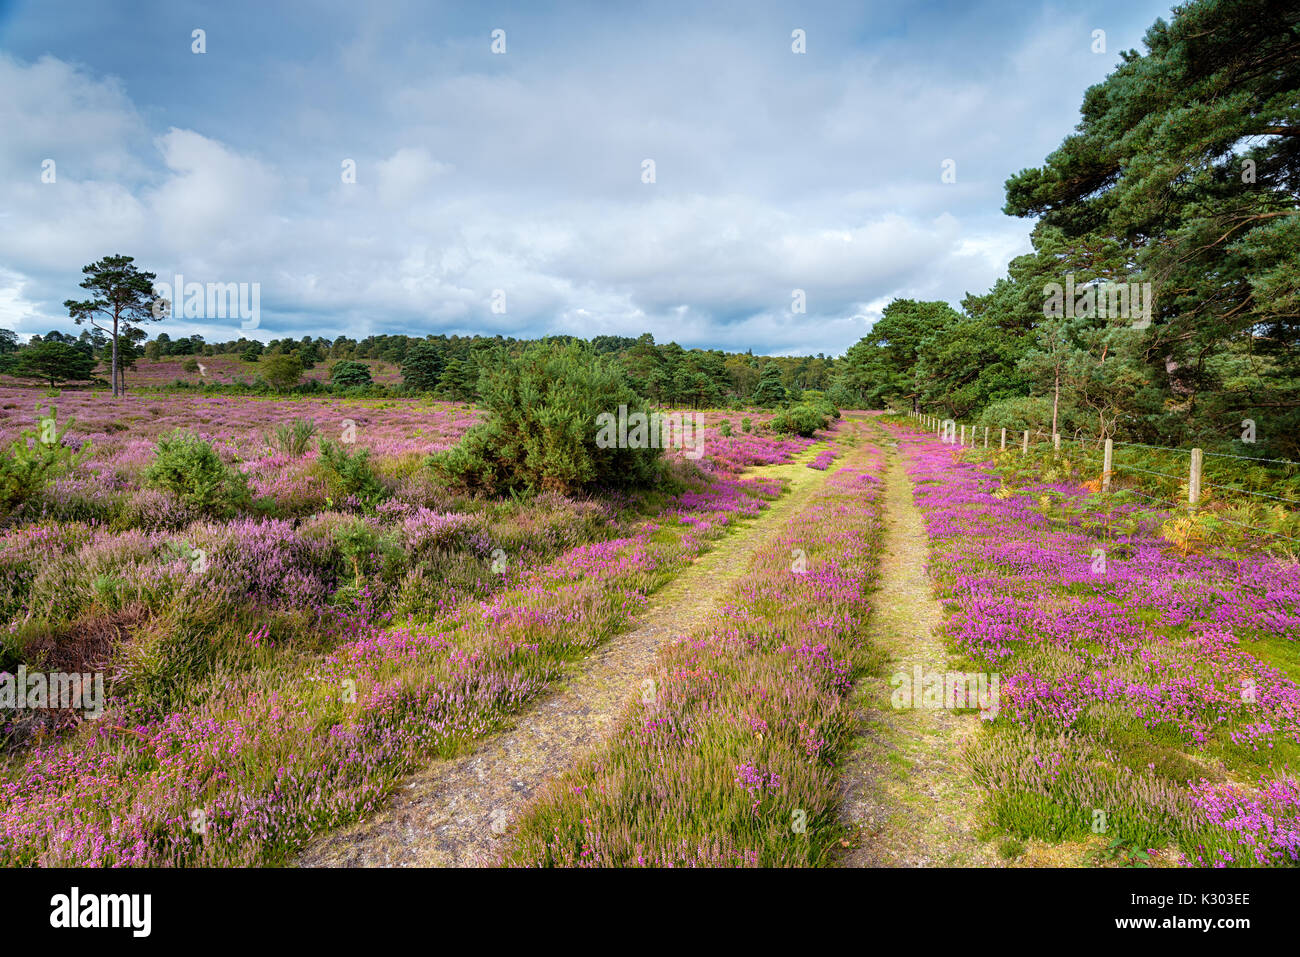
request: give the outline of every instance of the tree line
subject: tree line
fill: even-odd
[[[165,331],[150,339],[141,325],[122,325],[116,346],[117,388],[125,388],[127,370],[137,369],[139,360],[181,359],[184,371],[196,373],[201,357],[232,356],[247,364],[246,379],[233,385],[177,380],[170,387],[246,391],[314,392],[322,390],[428,394],[455,401],[478,401],[482,372],[538,343],[578,345],[585,354],[610,360],[644,398],[655,404],[698,408],[728,405],[778,407],[798,402],[806,394],[835,390],[835,360],[826,356],[771,357],[717,350],[687,349],[674,342],[658,343],[650,332],[637,337],[599,336],[587,341],[571,336],[549,336],[534,340],[497,336],[379,334],[363,338],[307,336],[272,339],[267,342],[246,338],[208,343],[199,333],[174,339]],[[0,329],[0,373],[49,384],[96,382],[100,365],[113,367],[113,337],[96,326],[75,337],[55,330],[21,345],[13,332]],[[375,384],[368,361],[386,362],[400,368],[402,382],[396,387]],[[330,365],[327,380],[305,380],[303,374],[321,364]]]
[[[1116,71],[1084,93],[1081,122],[1040,167],[1020,171],[1006,180],[1006,214],[1037,218],[1030,252],[1011,261],[1007,275],[982,294],[967,295],[958,310],[942,302],[894,301],[868,334],[837,364],[842,382],[866,404],[910,408],[989,425],[1115,436],[1155,444],[1232,448],[1252,456],[1300,457],[1300,128],[1300,6],[1273,0],[1200,0],[1178,6],[1171,21],[1158,20],[1145,35],[1146,54],[1124,51]]]

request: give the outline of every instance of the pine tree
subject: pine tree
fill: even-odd
[[[96,297],[85,301],[65,300],[64,305],[78,325],[87,322],[111,336],[111,351],[112,393],[115,398],[120,394],[121,368],[119,357],[122,336],[134,328],[133,323],[160,320],[164,314],[155,314],[153,284],[156,274],[138,270],[132,257],[119,254],[106,257],[82,268],[86,278],[80,283],[81,287],[92,291]]]
[[[776,362],[768,362],[763,368],[757,385],[754,391],[753,400],[756,405],[767,408],[775,407],[784,403],[787,398],[786,390],[781,381],[781,372]]]
[[[406,351],[401,366],[401,372],[404,382],[408,388],[423,392],[431,392],[438,388],[444,365],[443,349],[433,342],[425,340],[411,345]],[[356,349],[355,355],[362,358],[366,353],[364,343]]]

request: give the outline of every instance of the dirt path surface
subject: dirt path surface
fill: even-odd
[[[978,729],[979,716],[918,708],[893,709],[889,677],[900,672],[911,676],[917,664],[925,674],[950,670],[939,632],[944,617],[928,578],[929,540],[902,457],[893,441],[881,440],[889,455],[886,479],[885,528],[878,589],[873,600],[869,639],[890,657],[883,676],[863,678],[853,695],[860,719],[857,742],[841,769],[842,816],[854,835],[838,863],[853,867],[998,866],[996,851],[977,838],[974,811],[980,801],[961,756],[963,742]]]
[[[657,648],[705,620],[732,583],[745,571],[751,553],[780,531],[787,520],[825,480],[827,473],[805,467],[820,446],[803,452],[794,463],[753,470],[748,474],[786,477],[790,482],[784,494],[754,518],[743,521],[677,577],[653,595],[635,625],[572,667],[570,682],[518,717],[515,727],[486,740],[471,754],[435,763],[410,779],[397,793],[389,807],[364,822],[329,833],[311,844],[296,863],[302,866],[475,866],[495,862],[508,836],[508,824],[546,781],[569,767],[582,754],[599,745],[651,669]]]

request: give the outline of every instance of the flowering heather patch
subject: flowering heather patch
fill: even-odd
[[[640,610],[648,597],[737,516],[748,515],[779,490],[771,480],[739,478],[729,466],[704,477],[702,485],[667,503],[659,515],[611,541],[573,541],[587,526],[543,497],[514,530],[523,542],[541,542],[537,552],[515,556],[493,594],[421,601],[419,575],[439,575],[448,552],[478,560],[511,529],[493,525],[494,506],[477,515],[446,514],[416,503],[390,500],[369,516],[349,516],[349,542],[374,537],[375,551],[342,554],[336,533],[341,517],[322,513],[298,522],[192,523],[181,551],[164,532],[136,529],[116,533],[86,525],[54,522],[8,532],[1,548],[12,630],[51,626],[71,599],[89,616],[102,615],[109,601],[153,608],[154,617],[129,641],[120,687],[138,692],[131,697],[110,695],[106,716],[69,737],[10,758],[0,779],[0,864],[85,865],[255,864],[281,861],[313,834],[376,810],[399,778],[435,756],[452,754],[494,729]],[[421,613],[401,624],[378,598],[394,569],[408,568],[400,587]],[[355,573],[353,608],[345,614],[327,592]],[[779,461],[793,446],[753,440],[752,454]],[[564,544],[568,552],[551,561],[527,562],[550,544]],[[382,538],[395,529],[401,556],[386,549]],[[192,558],[194,547],[205,549],[206,568]],[[193,669],[178,682],[167,667]],[[224,657],[208,661],[218,640]]]
[[[1222,865],[1242,863],[1261,865],[1280,863],[1294,864],[1300,856],[1300,787],[1294,778],[1261,782],[1259,789],[1212,785],[1204,780],[1191,786],[1193,804],[1216,826],[1236,837],[1235,847],[1216,847],[1209,861],[1204,855],[1205,848],[1198,848],[1196,863]]]
[[[451,447],[474,422],[478,413],[467,405],[413,399],[393,400],[341,399],[271,399],[193,394],[133,394],[116,401],[94,393],[67,391],[53,401],[60,421],[75,420],[64,440],[75,445],[92,442],[93,453],[34,500],[24,505],[19,517],[27,522],[45,519],[85,521],[114,527],[177,528],[195,519],[174,497],[145,486],[144,476],[159,436],[181,427],[211,442],[222,459],[245,475],[258,508],[278,517],[302,516],[333,507],[318,465],[315,441],[305,455],[294,459],[270,448],[266,434],[297,417],[315,420],[320,436],[371,452],[380,476],[399,498],[425,503],[433,493],[418,464],[426,454]],[[0,389],[0,442],[8,443],[36,420],[33,390]]]
[[[1040,483],[1016,489],[986,464],[969,462],[938,441],[902,432],[900,441],[932,541],[932,571],[948,607],[947,637],[954,651],[1003,675],[1001,710],[974,747],[973,765],[989,792],[991,809],[997,822],[1020,835],[1055,839],[1090,834],[1097,812],[1105,812],[1106,832],[1142,847],[1178,846],[1189,863],[1300,863],[1296,837],[1300,824],[1293,772],[1286,771],[1300,755],[1300,566],[1256,553],[1178,554],[1158,532],[1169,514],[1111,504],[1076,485]]]
[[[831,465],[835,458],[837,453],[834,447],[830,447],[817,455],[813,460],[809,462],[807,467],[818,470],[824,471]]]
[[[474,409],[466,404],[419,399],[370,399],[295,397],[273,398],[187,393],[129,394],[115,401],[95,392],[65,390],[55,399],[45,398],[42,391],[0,386],[0,442],[8,443],[36,420],[36,405],[54,404],[60,421],[77,420],[68,437],[78,441],[92,440],[97,450],[94,461],[110,461],[133,445],[150,445],[157,437],[178,427],[197,432],[245,460],[264,458],[269,454],[263,433],[296,417],[312,418],[317,422],[321,435],[338,440],[343,432],[345,419],[355,423],[355,444],[379,454],[427,453],[451,447],[478,417]]]
[[[794,455],[814,444],[815,440],[796,436],[785,437],[764,433],[735,433],[725,437],[716,428],[706,427],[703,433],[704,458],[697,463],[702,471],[712,474],[738,473],[750,467],[777,464],[788,461]],[[683,454],[682,450],[672,449],[667,452],[669,458],[680,458]]]
[[[833,762],[853,727],[845,700],[856,676],[875,662],[862,637],[881,530],[880,481],[884,463],[873,448],[859,448],[770,544],[755,554],[748,572],[710,621],[660,651],[652,692],[630,707],[610,743],[553,784],[522,818],[507,863],[550,866],[734,866],[807,865],[822,862],[837,836]],[[795,572],[790,558],[795,549],[805,552],[806,571]]]

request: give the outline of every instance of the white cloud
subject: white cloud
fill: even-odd
[[[159,187],[145,193],[152,221],[174,249],[197,249],[237,237],[242,230],[259,229],[273,222],[277,204],[284,201],[283,189],[278,175],[260,161],[240,154],[223,144],[191,130],[172,128],[156,142],[169,175]]]
[[[0,160],[0,175],[9,183],[41,183],[41,161],[54,159],[58,175],[82,181],[103,178],[134,180],[146,171],[132,144],[147,136],[145,124],[115,77],[94,77],[83,68],[47,55],[27,65],[0,51],[0,130],[4,131]]]
[[[274,93],[253,53],[224,52],[220,77],[192,57],[160,74],[138,61],[133,82],[52,56],[25,62],[0,53],[0,258],[11,270],[0,283],[0,321],[26,334],[69,323],[59,303],[76,293],[82,265],[110,252],[127,252],[165,279],[176,271],[198,281],[256,281],[262,284],[262,335],[461,331],[637,335],[760,352],[839,352],[860,337],[896,294],[957,301],[987,288],[1026,245],[1030,224],[1001,216],[1002,182],[1011,171],[1041,160],[1074,121],[1083,88],[1114,64],[1071,54],[1084,23],[1050,8],[979,38],[944,32],[926,46],[872,37],[877,22],[898,33],[908,10],[890,3],[872,15],[829,8],[807,18],[809,54],[791,55],[786,11],[760,5],[739,22],[698,10],[655,11],[627,25],[594,12],[564,30],[537,13],[512,17],[509,55],[493,58],[480,23],[430,31],[398,5],[382,4],[360,32],[326,17],[276,62]],[[39,161],[58,158],[58,185],[40,184]],[[238,326],[185,329],[216,339],[238,337]],[[939,183],[940,162],[957,159],[958,184]],[[357,184],[339,181],[344,157],[358,161]],[[808,315],[789,313],[794,288],[807,293]],[[641,184],[640,163],[655,158],[659,182]],[[846,17],[862,35],[855,44],[834,31]],[[489,310],[494,289],[507,292],[506,315]]]
[[[42,320],[34,303],[24,297],[25,282],[21,276],[8,270],[0,269],[0,328],[15,330],[26,329],[33,332]]]
[[[436,161],[427,150],[421,147],[399,149],[393,156],[376,164],[379,197],[382,203],[389,206],[412,203],[426,198],[424,190],[434,178],[451,171],[451,167],[447,164]]]

